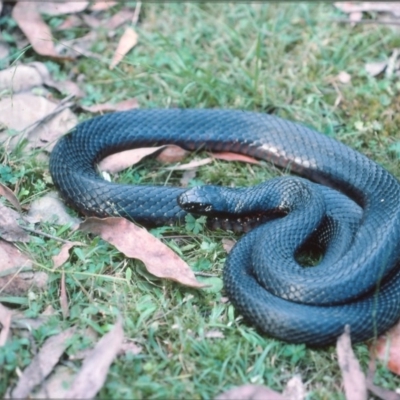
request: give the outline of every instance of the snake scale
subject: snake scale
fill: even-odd
[[[113,113],[82,122],[56,144],[50,159],[50,171],[55,185],[67,202],[84,214],[102,217],[119,215],[147,226],[169,224],[182,220],[188,211],[208,215],[213,221],[227,221],[231,219],[239,223],[246,221],[265,220],[240,239],[229,254],[223,273],[224,286],[230,300],[243,316],[264,332],[285,341],[319,346],[331,343],[343,332],[345,324],[350,325],[352,341],[362,341],[374,337],[392,326],[400,316],[400,185],[398,180],[378,164],[341,143],[305,126],[267,114],[234,110],[184,109],[149,109]],[[233,189],[205,186],[191,189],[161,186],[117,184],[103,180],[96,171],[96,165],[102,158],[122,150],[173,143],[188,150],[225,151],[239,153],[266,160],[299,176],[276,178],[254,187]],[[307,268],[299,264],[296,254],[307,242],[323,248],[324,256],[317,266]]]

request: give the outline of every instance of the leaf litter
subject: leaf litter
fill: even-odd
[[[15,387],[9,391],[7,398],[27,398],[36,386],[40,384],[53,370],[62,355],[68,347],[70,340],[76,331],[74,327],[66,330],[56,335],[52,336],[46,340],[38,353],[36,354],[31,363],[22,373]]]
[[[360,377],[360,370],[357,370],[357,368],[353,368],[354,362],[353,364],[354,358],[354,354],[351,354],[351,346],[348,342],[347,345],[345,339],[345,345],[338,343],[338,355],[340,347],[342,354],[339,358],[341,358],[341,362],[344,363],[343,374],[350,373],[351,379],[349,380],[356,380],[360,379],[359,383],[363,380]],[[275,395],[280,396],[275,398],[282,398],[281,394],[276,392],[270,391],[270,389],[263,387],[258,387],[254,385],[246,385],[247,389],[249,390],[246,395],[246,392],[240,392],[244,397],[242,398],[256,398],[261,393],[262,393],[260,398],[265,398],[265,396],[275,396]],[[54,46],[49,45],[49,43],[52,43],[51,38],[51,32],[49,36],[49,40],[43,41],[39,44],[38,40],[34,38],[32,39],[30,33],[29,33],[31,28],[29,26],[25,26],[22,30],[28,32],[27,35],[31,40],[36,40],[36,47],[41,46],[38,53],[41,54],[44,52],[48,51],[50,52],[49,56],[55,58],[64,59],[56,52],[54,55]],[[125,109],[122,107],[128,107],[132,108],[137,106],[137,102],[136,99],[126,100],[127,103],[125,104],[122,102],[116,105],[111,105],[107,104],[98,106],[93,108],[91,112],[101,112],[112,111],[120,109]],[[116,14],[113,16],[115,17],[112,23],[108,20],[109,25],[109,29],[114,29],[117,27],[122,25],[132,19],[134,19],[134,16],[132,16],[132,12],[128,11],[129,12],[122,13],[123,9],[120,15]],[[120,45],[125,48],[121,50],[118,57],[116,53],[113,61],[115,65],[122,60],[120,54],[125,54],[136,44],[135,39],[137,42],[137,35],[134,40],[134,36],[130,30],[130,38],[126,39],[126,42]],[[366,68],[368,72],[372,74],[377,74],[381,73],[385,70],[389,69],[390,74],[396,73],[399,68],[397,62],[398,55],[394,52],[392,55],[392,63],[390,66],[390,61],[385,63],[382,70],[382,64],[378,66],[381,70],[377,73],[377,69],[372,73]],[[36,78],[39,86],[44,85],[54,87],[62,91],[67,89],[58,86],[49,84],[49,80],[43,79],[43,76],[39,73],[35,75],[35,73],[31,71],[31,75],[29,76],[33,79],[27,79],[28,84],[30,81],[31,88],[37,86],[31,84],[35,82]],[[68,243],[63,246],[61,250],[60,254],[63,253],[62,257],[60,256],[60,260],[54,261],[56,267],[57,263],[59,267],[68,257],[68,251],[73,245],[73,243]],[[359,20],[362,16],[362,12],[366,11],[365,7],[370,7],[369,10],[371,10],[371,7],[375,7],[373,5],[365,6],[366,3],[360,3],[363,5],[364,9],[360,11],[361,10],[355,10],[353,6],[352,11],[353,15],[351,18],[355,20]],[[32,15],[36,18],[33,18],[36,22],[40,28],[42,33],[50,33],[41,24],[44,20],[39,21],[37,17],[37,11],[43,12],[43,8],[37,4],[38,8]],[[91,8],[92,10],[101,9],[106,9],[110,7],[110,2],[96,2]],[[69,8],[69,11],[64,10],[63,12],[79,12],[79,10],[72,11],[72,1],[69,5],[67,1],[66,3],[61,3],[59,8],[60,10],[63,7]],[[84,390],[91,390],[91,394],[96,390],[93,388],[86,389],[80,391],[78,383],[75,388],[75,395],[85,393],[89,393]],[[348,83],[349,79],[348,76],[342,75],[339,74],[338,79],[344,83]],[[295,395],[298,397],[291,397],[291,394],[287,394],[285,389],[285,398],[289,398],[294,399],[300,398],[299,399],[305,396],[300,394]],[[86,38],[88,44],[91,41],[95,40],[96,36],[92,35]],[[76,6],[82,7],[82,11],[87,8],[87,4],[82,4],[82,1],[81,4]],[[6,243],[6,247],[7,246],[11,246],[11,248],[16,249],[12,244],[2,241],[0,243]],[[397,336],[391,337],[390,342],[396,342],[396,337],[398,338],[398,333]],[[194,171],[190,169],[191,168],[197,168],[196,164],[192,167],[193,164],[189,164],[189,171]],[[237,160],[238,159],[231,158],[232,156],[228,155],[228,161]],[[108,366],[102,369],[107,371],[109,366],[112,361],[111,357]],[[392,12],[386,9],[383,9],[381,5],[379,12],[384,11]],[[235,392],[232,398],[237,398],[239,392]],[[98,381],[101,382],[96,384],[100,388],[104,381]],[[79,21],[75,18],[75,24],[82,23],[82,20]],[[4,325],[0,318],[0,322],[2,323],[3,329],[0,335],[0,339],[4,329]],[[14,256],[13,254],[12,259],[18,259],[16,253],[11,253],[16,255]],[[15,265],[11,264],[7,264],[11,269],[15,267]],[[89,374],[89,378],[84,378],[90,383],[92,378],[91,378]],[[64,287],[62,283],[62,290],[66,291],[65,290],[65,280],[64,282]],[[14,80],[13,84],[18,83],[15,79],[15,74],[14,76]],[[239,160],[237,161],[254,162],[247,160]],[[391,13],[397,17],[399,15],[394,12]],[[10,262],[10,258],[4,258],[4,259]],[[65,291],[64,302],[66,299],[66,293]],[[218,338],[219,333],[217,331],[216,335]],[[0,245],[0,252],[2,251],[2,247]],[[297,392],[299,393],[302,391],[298,389]],[[395,355],[399,353],[394,353],[396,358],[399,358]],[[121,37],[121,42],[125,42],[124,41]],[[22,11],[17,9],[18,13]],[[173,161],[174,162],[178,162],[181,160]],[[209,332],[212,337],[213,333]],[[92,19],[92,23],[94,23],[94,19]],[[141,351],[137,349],[133,351]],[[0,86],[1,84],[1,77],[0,79]],[[29,88],[23,90],[30,90]],[[217,158],[219,155],[213,157]],[[256,159],[254,163],[258,162]],[[227,248],[225,249],[228,251],[230,250]],[[61,260],[63,256],[64,261]],[[53,7],[50,4],[49,7]],[[88,20],[86,17],[86,23]],[[21,18],[19,22],[21,24]],[[44,134],[43,137],[47,137]],[[12,249],[11,252],[15,252]],[[384,353],[387,355],[387,351]],[[73,391],[71,395],[74,395]],[[392,394],[395,392],[389,392]],[[347,393],[348,388],[345,392]],[[351,390],[350,388],[350,393],[352,393]],[[373,4],[378,4],[377,2]],[[125,32],[131,28],[127,29]],[[67,311],[66,309],[62,311]],[[117,342],[119,340],[117,337]],[[342,355],[344,351],[344,356]],[[287,386],[289,386],[289,381]],[[95,389],[98,391],[100,389]],[[64,6],[61,7],[61,4]],[[15,87],[12,88],[15,90]],[[3,257],[0,257],[2,260]],[[45,345],[48,342],[46,341]],[[359,13],[357,17],[357,13]],[[69,21],[73,21],[72,19]],[[26,24],[26,22],[22,23]],[[32,97],[30,100],[32,101]],[[64,128],[64,132],[66,131]],[[9,251],[10,247],[8,247]],[[349,367],[351,364],[351,368]],[[75,17],[77,16],[70,16]],[[72,24],[72,22],[69,23]],[[89,109],[86,110],[89,111]],[[43,141],[46,142],[46,140]],[[83,383],[83,377],[82,381]],[[274,398],[270,397],[268,398]],[[343,4],[345,3],[340,3]],[[389,361],[388,364],[389,366]],[[393,367],[396,368],[398,367]],[[304,391],[304,386],[303,389]],[[22,20],[23,21],[23,17]]]

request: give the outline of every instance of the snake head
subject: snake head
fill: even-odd
[[[220,192],[221,188],[216,186],[207,185],[203,186],[198,186],[190,189],[180,195],[177,200],[180,207],[189,213],[210,216],[224,212],[226,207],[225,200]]]

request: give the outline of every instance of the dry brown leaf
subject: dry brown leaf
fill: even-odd
[[[17,272],[19,268],[32,268],[32,262],[29,257],[28,257],[15,247],[14,245],[3,240],[0,240],[0,261],[1,259],[0,268],[0,272],[2,277],[4,278],[6,271],[13,271]],[[0,291],[3,286],[0,283]]]
[[[101,338],[94,348],[88,355],[83,362],[82,367],[67,393],[66,394],[65,398],[72,399],[82,399],[93,398],[102,387],[106,379],[108,372],[110,366],[120,350],[124,336],[121,319],[119,320],[111,330]]]
[[[167,164],[170,163],[174,163],[182,161],[189,153],[189,151],[185,150],[182,148],[178,146],[174,145],[167,145],[165,148],[156,158],[159,162]]]
[[[158,277],[172,280],[191,287],[201,288],[205,285],[197,281],[193,272],[187,264],[181,259],[168,247],[149,233],[146,229],[137,226],[124,218],[109,218],[101,219],[94,217],[89,217],[80,226],[80,230],[100,235],[102,239],[110,243],[123,253],[128,257],[138,259],[142,261],[150,273]]]
[[[6,343],[9,338],[10,334],[10,330],[12,315],[12,310],[7,308],[1,304],[0,305],[0,347],[3,347]]]
[[[67,261],[69,257],[69,252],[72,247],[82,245],[82,243],[78,242],[70,242],[63,244],[63,245],[60,250],[59,254],[52,257],[53,263],[53,270],[57,269]]]
[[[172,145],[163,145],[165,146],[133,149],[113,154],[100,161],[99,166],[101,170],[111,173],[116,173],[136,164],[146,157],[158,152],[161,153],[156,157],[158,161],[163,162],[163,163],[180,161],[181,159],[187,152],[179,147]]]
[[[100,161],[99,167],[102,171],[106,171],[110,173],[116,173],[121,171],[129,167],[138,163],[145,157],[155,153],[161,149],[166,146],[158,146],[160,147],[142,148],[129,150],[113,154],[107,157]]]
[[[366,64],[365,67],[366,72],[373,77],[377,76],[378,75],[384,71],[387,66],[388,62],[386,61],[380,61],[376,62],[371,62]]]
[[[354,23],[361,21],[363,16],[363,13],[359,11],[354,11],[356,12],[351,12],[349,15],[349,20],[353,22]],[[352,24],[353,26],[356,24]]]
[[[17,2],[12,11],[12,17],[17,23],[19,27],[25,34],[36,53],[37,53],[43,56],[48,56],[56,59],[67,60],[72,60],[72,58],[61,56],[56,52],[50,28],[48,26],[43,20],[40,15],[37,8],[36,2]]]
[[[141,353],[143,349],[142,347],[136,344],[130,340],[125,338],[118,353],[119,356],[124,355],[128,353],[132,353],[133,355],[137,355]]]
[[[224,249],[227,253],[229,253],[233,247],[236,243],[237,242],[231,239],[227,239],[225,238],[223,239],[222,240],[222,245]]]
[[[29,235],[25,232],[17,222],[20,218],[19,213],[5,206],[4,204],[0,203],[0,237],[6,241],[15,242],[28,242],[30,239]]]
[[[90,106],[85,106],[81,105],[80,107],[84,110],[93,113],[102,113],[118,111],[125,111],[138,108],[139,104],[136,98],[132,98],[120,102],[112,104],[110,103],[98,104]]]
[[[18,211],[20,214],[22,211],[19,201],[11,189],[1,183],[0,184],[0,195],[5,197]]]
[[[43,83],[43,78],[38,70],[29,65],[18,64],[18,65],[0,71],[0,90],[15,94],[20,92],[29,90],[35,87],[40,87]]]
[[[35,318],[26,318],[24,311],[14,311],[12,318],[12,328],[25,329],[31,332],[33,329],[37,329],[48,321],[50,317],[56,314],[54,308],[50,305],[45,308],[42,314]]]
[[[395,16],[400,16],[400,3],[392,2],[374,2],[338,2],[334,3],[335,7],[346,13],[367,12],[385,12],[393,14]]]
[[[58,225],[65,225],[70,224],[72,229],[78,225],[81,221],[81,220],[68,214],[66,206],[59,197],[57,192],[49,192],[44,196],[35,200],[31,203],[29,212],[25,218],[29,223],[49,222]]]
[[[117,4],[117,2],[116,1],[108,0],[96,0],[90,8],[93,11],[102,11],[107,10],[110,8],[111,8]]]
[[[229,152],[220,152],[218,153],[214,153],[212,154],[214,158],[223,160],[228,161],[237,161],[249,163],[257,165],[261,164],[260,163],[259,161],[252,157],[240,154]]]
[[[83,56],[90,57],[96,59],[102,60],[102,57],[98,54],[91,51],[90,50],[93,45],[98,39],[98,34],[96,30],[92,30],[85,35],[81,37],[69,40],[65,40],[58,42],[56,46],[56,50],[61,54],[65,55],[69,55],[74,58],[76,57]]]
[[[67,399],[66,395],[69,388],[74,379],[75,373],[73,366],[57,365],[54,369],[52,373],[46,381],[42,383],[39,389],[35,393],[30,396],[31,399],[61,399],[59,400]]]
[[[45,14],[55,16],[61,15],[78,13],[85,10],[88,6],[90,2],[82,0],[78,1],[68,1],[70,0],[62,2],[58,1],[53,2],[51,1],[35,1],[39,12]]]
[[[127,27],[124,33],[121,37],[114,55],[109,68],[111,71],[137,43],[138,39],[137,33],[130,27]]]
[[[346,84],[350,83],[351,79],[351,75],[345,71],[341,71],[337,76],[338,83],[339,82],[343,84]]]
[[[214,400],[288,400],[283,395],[265,386],[259,385],[246,384],[242,386],[236,387],[225,392],[217,396]]]
[[[26,294],[32,286],[42,289],[46,286],[48,278],[47,274],[41,271],[33,272],[28,270],[32,270],[32,261],[25,255],[21,252],[13,245],[2,240],[0,240],[0,293],[7,294],[14,296],[26,295]]]
[[[43,81],[43,85],[51,87],[56,89],[62,94],[69,95],[73,95],[76,97],[83,97],[84,93],[82,89],[74,82],[69,80],[54,81],[50,73],[45,64],[41,62],[36,61],[28,64],[27,67],[34,68],[40,75]]]
[[[351,400],[367,400],[367,395],[366,380],[359,363],[353,352],[351,345],[350,332],[350,328],[346,325],[344,332],[338,339],[336,348],[337,350],[338,361],[341,371],[343,379],[343,383],[345,391],[346,399]]]
[[[25,369],[20,377],[16,386],[11,392],[11,398],[28,398],[34,388],[39,384],[50,374],[69,344],[69,340],[74,334],[74,328],[70,328],[65,331],[58,334],[47,339],[38,353],[33,359],[30,365]]]
[[[102,21],[100,19],[96,18],[96,16],[88,14],[83,14],[82,17],[86,25],[88,25],[90,28],[95,29],[102,25]]]
[[[213,159],[210,157],[199,160],[194,160],[188,163],[176,166],[168,167],[167,167],[164,169],[171,170],[184,170],[195,169],[201,166],[206,165],[212,163]]]
[[[372,351],[377,358],[381,360],[386,364],[388,369],[395,374],[400,375],[400,320],[396,325],[387,332],[379,337]]]
[[[28,143],[23,150],[29,151],[33,148],[40,148],[45,146],[49,152],[55,144],[56,140],[71,129],[77,124],[77,117],[67,108],[58,108],[58,104],[46,98],[28,93],[19,93],[10,97],[5,97],[0,100],[0,123],[9,128],[21,132],[20,134],[11,137],[5,132],[0,134],[0,142],[5,142],[7,147],[11,150],[23,139],[27,139]],[[38,121],[46,121],[42,123],[37,124]],[[35,103],[35,107],[31,106]]]
[[[285,388],[283,393],[284,397],[288,400],[303,400],[306,396],[306,391],[303,383],[300,376],[299,375],[295,375],[288,381]]]
[[[20,64],[6,69],[0,72],[0,90],[6,90],[10,93],[16,94],[23,91],[27,91],[35,87],[40,87],[44,85],[57,89],[60,93],[69,94],[73,94],[79,97],[83,96],[83,92],[75,82],[65,80],[61,81],[54,81],[45,65],[40,62],[33,62],[28,64]]]
[[[61,24],[57,26],[56,30],[60,31],[65,30],[67,30],[73,28],[77,28],[82,26],[82,21],[80,17],[76,15],[69,15]]]
[[[217,330],[216,330],[205,331],[204,336],[206,338],[221,338],[221,339],[225,338],[224,334],[221,331]]]
[[[135,13],[131,11],[126,9],[122,9],[111,17],[109,20],[105,21],[105,27],[111,31],[114,30],[125,23],[129,21],[131,21],[134,16]]]

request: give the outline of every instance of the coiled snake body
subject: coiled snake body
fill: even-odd
[[[136,110],[105,115],[83,122],[58,142],[51,155],[50,170],[54,183],[65,199],[86,215],[108,216],[121,215],[145,225],[160,225],[180,220],[191,210],[218,218],[243,220],[248,213],[252,219],[261,216],[271,221],[257,227],[241,238],[229,255],[224,271],[224,285],[230,299],[239,311],[260,329],[285,341],[319,345],[331,343],[342,333],[345,325],[349,323],[353,341],[361,341],[372,337],[391,327],[400,316],[400,183],[389,172],[359,153],[332,139],[304,126],[269,115],[231,110],[173,110]],[[190,189],[155,186],[123,185],[104,181],[96,172],[96,163],[107,155],[126,149],[163,144],[176,144],[188,150],[231,151],[270,161],[280,167],[289,169],[303,178],[287,177],[274,179],[257,187],[233,191],[227,188],[205,187]],[[304,269],[296,260],[296,251],[308,241],[324,248],[325,255],[318,266]]]

